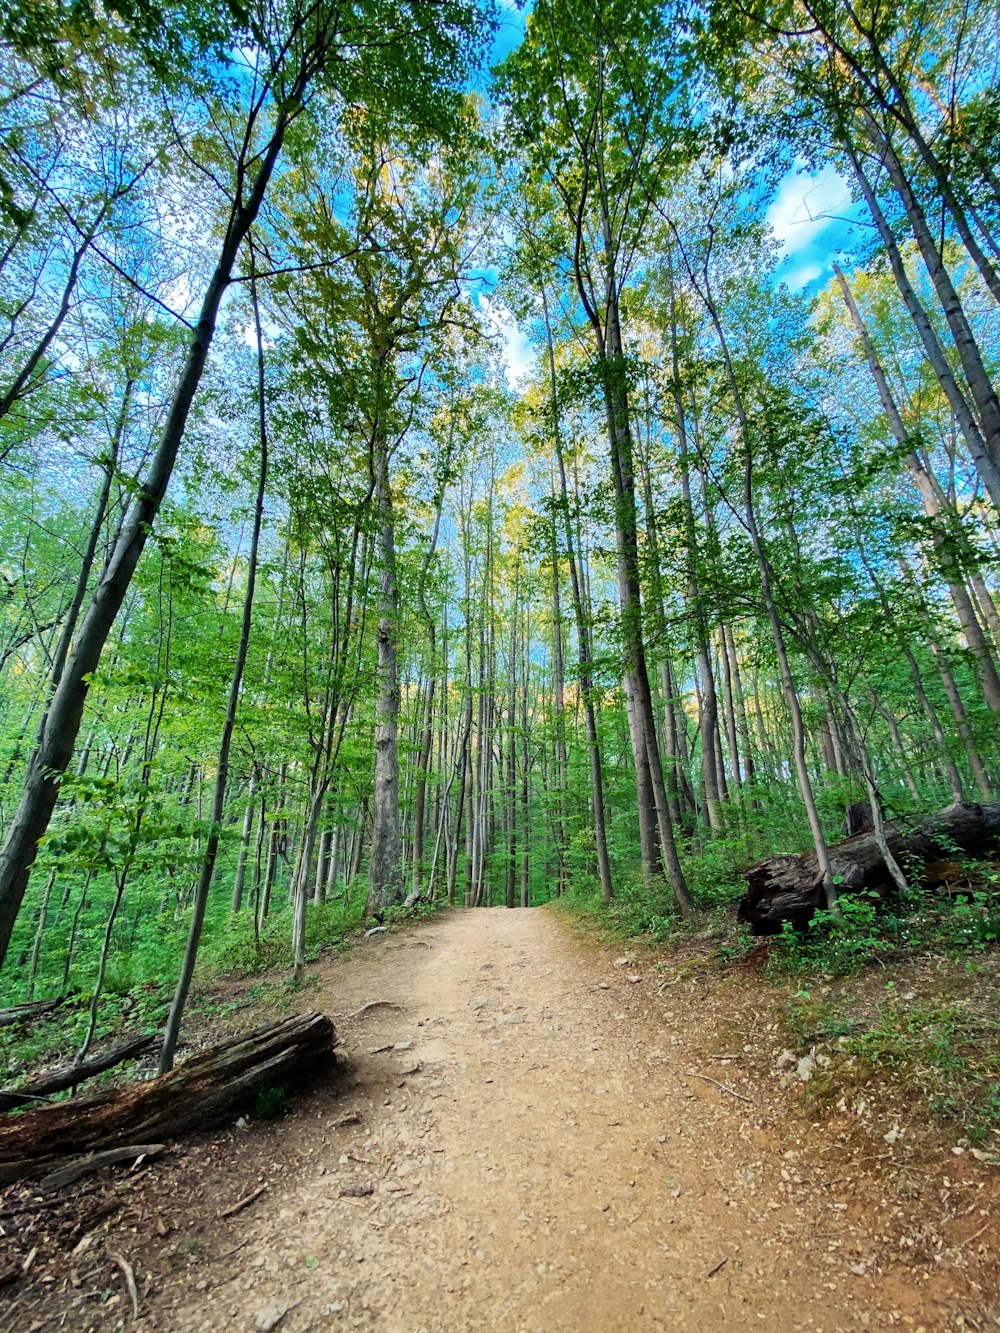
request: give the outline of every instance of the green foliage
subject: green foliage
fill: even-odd
[[[841,897],[839,914],[820,909],[814,914],[804,933],[786,922],[779,938],[779,948],[772,957],[772,965],[793,975],[821,971],[837,977],[856,973],[893,947],[887,931],[888,920],[878,912],[879,894],[872,892]]]
[[[956,896],[949,915],[948,928],[954,947],[981,950],[997,946],[1000,942],[1000,874],[992,871],[986,878],[984,886],[969,893]]]
[[[253,1114],[256,1119],[267,1121],[274,1121],[283,1117],[287,1109],[287,1092],[285,1086],[281,1084],[267,1086],[259,1089],[256,1095]]]
[[[841,896],[839,917],[824,910],[816,912],[805,930],[798,930],[786,923],[768,962],[776,974],[844,976],[856,974],[891,957],[898,958],[926,952],[937,952],[956,957],[976,954],[995,947],[1000,939],[1000,878],[993,866],[971,863],[966,867],[974,887],[945,896],[932,892],[913,894],[909,902],[884,902],[877,892]]]
[[[827,1041],[846,1036],[856,1028],[856,1021],[846,1012],[837,1010],[827,996],[817,995],[807,990],[799,990],[788,1003],[787,1016],[788,1027],[795,1041],[801,1046],[807,1046],[818,1041]]]
[[[67,996],[58,1020],[9,1043],[16,1066],[83,1038],[86,1002],[99,985],[98,1039],[122,1019],[158,1026],[182,957],[206,847],[220,840],[200,950],[201,976],[250,976],[291,963],[292,886],[330,893],[305,911],[305,953],[342,947],[364,922],[374,803],[374,739],[397,733],[404,837],[424,793],[423,866],[398,869],[435,893],[499,903],[513,881],[533,905],[551,900],[652,942],[706,929],[727,966],[753,947],[721,922],[757,860],[809,847],[808,785],[828,841],[870,779],[892,818],[939,808],[960,791],[986,796],[996,769],[995,701],[987,698],[997,526],[943,384],[885,256],[864,242],[847,277],[870,347],[830,277],[825,252],[802,292],[780,265],[770,206],[804,163],[843,174],[856,124],[885,124],[972,322],[959,340],[892,191],[876,180],[931,326],[970,392],[969,342],[995,381],[998,324],[941,173],[986,234],[996,231],[995,15],[980,2],[908,26],[907,11],[883,14],[869,37],[838,6],[808,4],[809,42],[790,3],[689,7],[632,0],[537,0],[486,101],[473,92],[498,12],[479,0],[321,1],[41,0],[0,13],[0,303],[7,321],[0,349],[0,450],[0,813],[7,824],[18,804],[78,581],[86,614],[169,414],[203,290],[276,124],[284,125],[281,160],[238,255],[175,473],[81,706],[83,726],[36,862],[3,977],[9,998]],[[770,967],[812,985],[933,949],[975,961],[1000,943],[1000,876],[964,863],[948,899],[922,893],[917,861],[903,866],[915,892],[891,904],[864,893],[776,942]],[[680,855],[699,918],[682,922],[662,881],[643,881],[628,690],[645,652]],[[266,511],[232,752],[221,776],[219,743],[250,579],[245,538],[266,445]],[[600,907],[592,753],[598,752],[614,901]],[[809,784],[796,777],[790,717],[801,704]],[[805,996],[795,1030],[834,1038]],[[935,131],[922,146],[907,127],[908,108]],[[509,353],[522,337],[532,352],[516,375]],[[963,594],[987,630],[977,649]],[[902,426],[872,372],[879,358]],[[398,655],[398,700],[382,650]],[[223,818],[208,818],[219,778]]]
[[[597,881],[574,882],[567,894],[557,902],[560,909],[596,921],[626,939],[640,939],[659,943],[668,939],[682,926],[665,883],[656,895],[651,895],[644,885],[634,883],[620,887],[608,909],[602,906]]]

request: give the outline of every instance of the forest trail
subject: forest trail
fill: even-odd
[[[875,1257],[889,1224],[844,1183],[851,1172],[830,1136],[809,1126],[775,1086],[768,1106],[734,1061],[720,1064],[712,1033],[725,994],[694,1008],[697,989],[662,990],[650,960],[630,967],[544,910],[487,909],[442,915],[407,931],[378,936],[319,967],[320,989],[300,998],[337,1016],[347,1055],[338,1078],[314,1091],[285,1120],[211,1141],[137,1180],[145,1226],[106,1239],[106,1250],[129,1253],[142,1289],[142,1329],[213,1330],[372,1328],[384,1333],[487,1329],[552,1333],[621,1330],[980,1328],[984,1312],[960,1273],[950,1266],[885,1264]],[[181,1193],[188,1220],[152,1227]],[[229,1219],[219,1213],[266,1182],[267,1191]],[[744,1050],[774,1038],[748,1030]],[[787,1125],[773,1119],[783,1097]],[[914,1224],[904,1208],[896,1225]]]

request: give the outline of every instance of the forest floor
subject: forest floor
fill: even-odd
[[[203,1136],[135,1173],[85,1181],[23,1242],[36,1250],[27,1274],[0,1291],[0,1325],[20,1330],[272,1330],[378,1329],[380,1333],[489,1329],[552,1333],[640,1329],[728,1330],[983,1329],[1000,1327],[996,1171],[939,1136],[909,1135],[897,1112],[863,1120],[847,1102],[815,1119],[775,1022],[775,988],[745,968],[712,974],[645,951],[628,953],[544,910],[481,910],[439,915],[409,928],[377,935],[316,966],[316,985],[294,997],[295,1006],[330,1012],[344,1045],[335,1071],[293,1102],[284,1118]],[[219,1215],[260,1189],[259,1195],[230,1217]],[[12,1241],[18,1218],[0,1217]],[[136,1316],[125,1275],[134,1275]]]

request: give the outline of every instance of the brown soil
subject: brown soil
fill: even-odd
[[[42,1214],[32,1215],[30,1189],[8,1199],[3,1225],[17,1256],[16,1277],[0,1291],[0,1325],[20,1330],[137,1328],[161,1331],[378,1329],[380,1333],[488,1329],[551,1333],[640,1329],[729,1330],[979,1329],[1000,1327],[993,1181],[986,1166],[940,1145],[915,1156],[904,1136],[887,1144],[883,1126],[808,1122],[798,1088],[782,1086],[773,1064],[781,1045],[754,978],[666,977],[645,957],[628,963],[540,911],[481,910],[444,915],[406,932],[379,935],[317,969],[319,985],[298,999],[333,1014],[345,1046],[337,1070],[280,1121],[207,1137],[133,1175],[86,1183]],[[263,1192],[228,1218],[219,1215],[263,1186]],[[126,1276],[134,1276],[139,1317],[135,1319]],[[17,1237],[18,1219],[28,1217],[32,1234]]]

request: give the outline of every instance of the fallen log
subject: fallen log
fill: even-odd
[[[87,1155],[70,1160],[66,1165],[55,1170],[42,1178],[39,1186],[43,1193],[53,1193],[89,1174],[104,1167],[129,1161],[135,1163],[161,1154],[166,1151],[166,1144],[148,1144],[144,1145],[130,1145]]]
[[[64,1001],[60,998],[53,1000],[30,1002],[4,1009],[0,1009],[0,1028],[30,1021],[58,1008]]]
[[[779,934],[785,921],[798,928],[805,926],[816,910],[825,906],[815,852],[769,857],[750,868],[746,875],[748,888],[738,905],[737,920],[750,926],[754,935]],[[886,840],[893,857],[927,862],[952,856],[957,851],[971,855],[986,851],[1000,836],[1000,803],[957,803],[909,827],[896,823],[886,824]],[[869,831],[851,836],[829,847],[833,876],[841,896],[872,890],[888,896],[895,890],[872,832]]]
[[[287,1017],[197,1053],[168,1074],[75,1100],[54,1104],[0,1119],[0,1183],[47,1174],[64,1165],[69,1158],[129,1145],[162,1143],[193,1131],[216,1127],[252,1104],[257,1091],[302,1080],[332,1055],[336,1029],[330,1019],[319,1012]]]
[[[55,1093],[75,1087],[89,1078],[113,1068],[138,1054],[144,1053],[158,1044],[159,1039],[153,1035],[144,1035],[131,1038],[108,1051],[84,1061],[61,1067],[45,1075],[32,1080],[18,1088],[0,1090],[0,1111],[15,1109],[31,1101],[43,1100]]]

